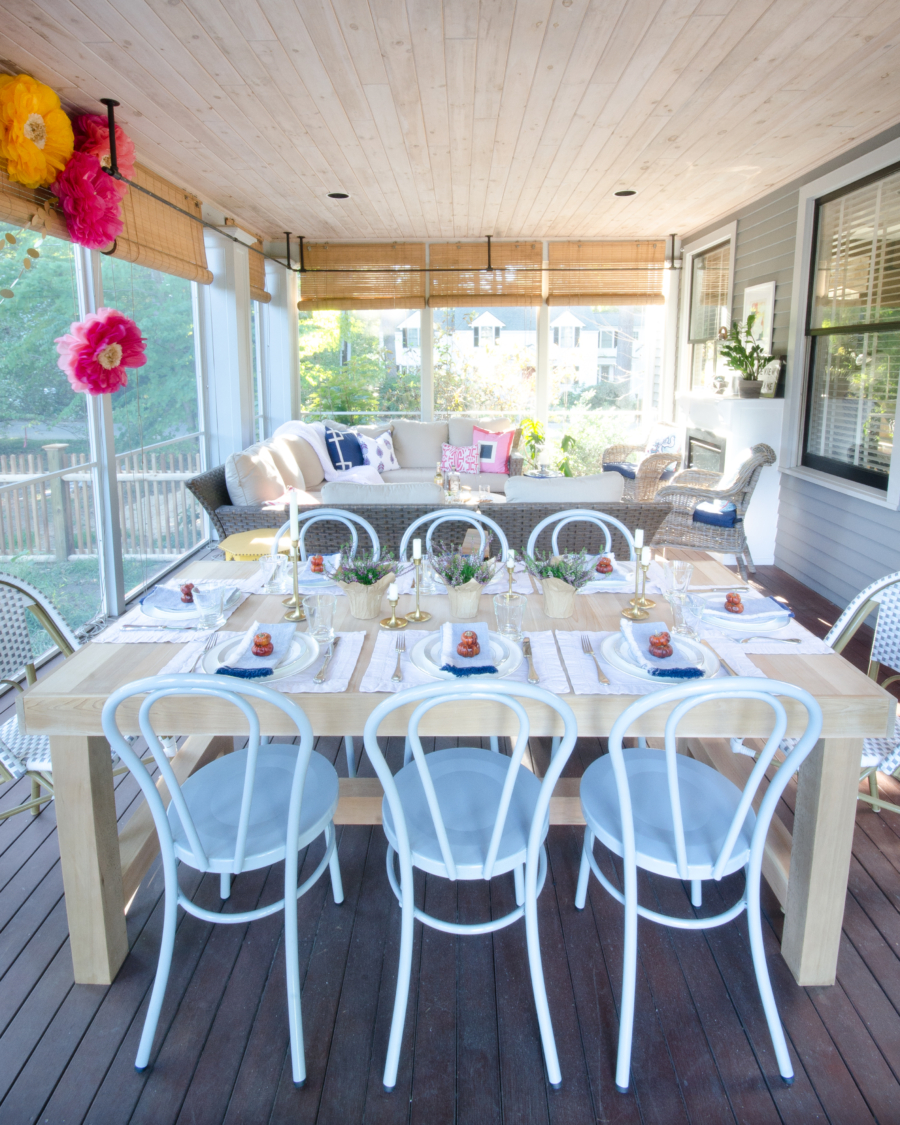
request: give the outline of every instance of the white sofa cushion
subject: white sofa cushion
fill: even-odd
[[[434,469],[400,468],[402,469],[383,472],[382,477],[385,483],[411,483],[433,481],[434,475]],[[509,478],[504,474],[479,474],[460,474],[460,484],[474,488],[480,487],[499,493],[503,493],[505,481]]]
[[[448,423],[449,433],[449,444],[456,446],[473,446],[473,429],[476,424],[481,428],[496,433],[516,428],[516,423],[505,419],[500,419],[485,421],[467,417],[450,418]]]
[[[443,489],[434,483],[399,483],[376,485],[369,485],[338,481],[324,483],[320,496],[323,504],[408,504],[440,506],[443,502]]]
[[[226,484],[232,504],[238,506],[252,505],[276,500],[284,494],[286,487],[282,479],[271,450],[266,443],[257,443],[239,453],[230,455],[225,464]]]
[[[262,444],[269,449],[285,488],[292,487],[301,491],[306,491],[306,480],[300,460],[304,455],[302,446],[311,453],[310,446],[302,439],[287,434],[268,440]]]
[[[448,441],[448,426],[446,422],[425,423],[407,420],[399,420],[394,423],[392,436],[395,453],[401,469],[420,468],[429,468],[433,471],[436,464],[441,460],[442,444]]]
[[[507,478],[504,491],[509,502],[580,503],[613,502],[621,500],[624,487],[624,479],[619,473],[602,473],[595,475],[569,478],[563,477],[545,479],[522,476]]]

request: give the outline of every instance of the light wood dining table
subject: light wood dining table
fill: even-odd
[[[75,980],[80,983],[110,984],[127,954],[126,909],[158,851],[153,823],[145,801],[118,830],[110,752],[101,727],[101,710],[110,693],[129,682],[158,673],[175,656],[178,645],[162,643],[91,643],[80,649],[16,700],[20,722],[27,733],[50,735],[60,852]],[[830,985],[834,982],[850,860],[862,739],[893,732],[895,699],[838,654],[749,656],[766,676],[802,686],[819,701],[824,715],[823,736],[800,770],[792,831],[776,816],[770,829],[763,871],[786,912],[781,952],[801,985]],[[764,737],[769,733],[772,712],[758,701],[728,701],[695,708],[680,727],[681,749],[713,765],[742,786],[753,760],[730,752],[729,736]],[[155,729],[185,737],[172,764],[180,781],[220,754],[231,751],[243,733],[241,716],[214,700],[161,699],[154,711]],[[379,630],[378,621],[359,621],[349,616],[348,598],[337,597],[335,628],[367,632],[347,693],[304,693],[292,697],[308,715],[316,736],[361,736],[367,717],[385,696],[358,690]],[[616,630],[629,594],[578,595],[572,619],[547,619],[540,594],[528,596],[525,630]],[[422,722],[421,734],[482,737],[514,734],[506,709],[473,702],[450,713],[443,707]],[[379,824],[381,817],[381,788],[376,778],[342,778],[336,824]],[[575,695],[564,696],[575,712],[581,736],[603,737],[635,696],[613,694]],[[229,618],[226,629],[246,629],[256,621],[278,621],[284,612],[280,597],[251,596]],[[551,806],[552,824],[582,825],[577,778],[559,781]],[[700,552],[669,551],[669,556],[693,560],[695,584],[742,585],[729,570]],[[255,571],[255,563],[188,562],[179,578],[247,577]],[[556,714],[525,701],[535,738],[562,734]],[[282,711],[260,705],[261,732],[272,737],[295,735]],[[668,709],[658,708],[633,727],[633,735],[661,736]],[[450,616],[447,596],[422,597],[422,606],[435,615],[425,628],[437,628]],[[125,734],[138,734],[136,702],[119,709],[120,727]],[[407,710],[400,709],[381,727],[382,735],[404,735]],[[788,701],[789,735],[800,734],[802,709]],[[669,608],[659,595],[651,619],[670,621]],[[479,619],[494,623],[491,598],[483,595]],[[403,596],[399,613],[413,609],[412,597]]]

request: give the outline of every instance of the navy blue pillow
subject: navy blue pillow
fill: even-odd
[[[617,472],[627,479],[634,480],[636,476],[638,465],[634,463],[629,463],[607,463],[602,466],[604,472]]]
[[[693,521],[704,524],[726,528],[735,528],[737,518],[735,505],[730,502],[714,501],[716,502],[703,502],[697,505],[693,514]]]
[[[339,471],[345,471],[364,464],[363,452],[357,435],[350,431],[337,431],[326,427],[325,438],[330,459],[334,468]]]

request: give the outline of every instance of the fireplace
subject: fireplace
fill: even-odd
[[[707,430],[688,428],[686,432],[686,467],[700,469],[720,473],[724,472],[726,455],[726,439]]]

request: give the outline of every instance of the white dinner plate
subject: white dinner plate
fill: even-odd
[[[518,668],[524,658],[521,647],[494,632],[489,633],[492,660],[498,669],[498,673],[467,677],[457,677],[451,672],[443,671],[440,666],[441,638],[441,630],[428,634],[411,649],[410,657],[415,667],[434,678],[452,680],[469,679],[473,684],[479,681],[506,677]]]
[[[683,684],[692,680],[679,677],[656,676],[634,662],[630,657],[625,655],[627,649],[624,638],[621,633],[613,633],[601,642],[601,652],[602,658],[619,670],[634,678],[669,684]],[[692,657],[696,657],[697,663],[703,669],[703,678],[709,678],[715,675],[719,668],[719,661],[711,650],[688,639],[678,636],[678,644],[683,646]]]
[[[140,606],[141,613],[149,617],[170,622],[175,621],[189,623],[199,619],[199,611],[195,603],[184,603],[184,608],[172,609],[166,609],[155,606],[147,600],[152,597],[152,593],[146,595]],[[232,592],[226,600],[223,609],[226,614],[234,609],[242,597],[242,592],[237,588],[233,588]]]
[[[273,672],[272,676],[259,678],[259,682],[264,684],[273,680],[282,679],[299,673],[310,667],[318,658],[320,651],[318,641],[307,633],[295,632],[288,655],[285,659]],[[223,642],[204,655],[202,663],[203,672],[214,675],[220,667],[228,664],[230,658],[240,644],[243,638],[237,638]]]
[[[738,635],[773,635],[787,627],[792,619],[787,612],[780,614],[773,610],[773,615],[769,617],[754,614],[748,617],[742,615],[704,614],[704,623],[726,632]],[[706,605],[721,608],[724,601],[724,595],[718,594],[712,595],[708,594],[702,597]]]

